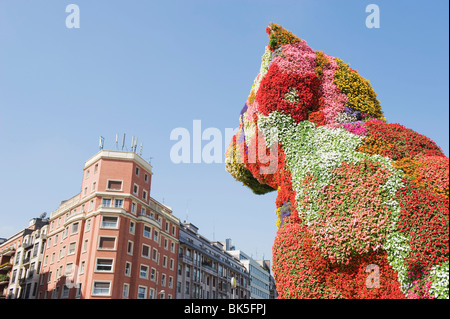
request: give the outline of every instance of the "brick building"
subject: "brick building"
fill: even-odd
[[[62,202],[58,209],[51,213],[38,290],[38,298],[88,298],[133,298],[175,298],[176,272],[178,254],[179,220],[173,214],[169,207],[154,200],[150,195],[152,176],[152,166],[134,152],[112,151],[102,150],[85,163],[80,193],[68,200]]]

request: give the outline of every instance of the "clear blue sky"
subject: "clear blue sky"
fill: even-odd
[[[202,121],[202,128],[213,127],[222,130],[237,127],[239,113],[248,95],[267,43],[265,28],[271,21],[280,24],[307,41],[312,48],[343,59],[369,80],[377,93],[388,121],[400,123],[430,137],[449,155],[449,83],[448,1],[439,0],[425,1],[350,0],[268,1],[257,0],[151,1],[52,0],[40,1],[0,0],[0,203],[0,237],[8,237],[28,225],[28,220],[44,212],[51,213],[62,201],[80,192],[82,169],[85,161],[98,152],[98,136],[105,136],[105,148],[114,149],[115,135],[126,133],[129,145],[132,134],[144,143],[143,159],[151,159],[154,170],[152,197],[172,207],[174,214],[183,221],[188,207],[188,220],[198,226],[200,233],[212,240],[232,238],[236,247],[255,257],[271,258],[271,247],[276,233],[275,218],[275,193],[262,196],[254,195],[228,175],[223,164],[175,164],[170,161],[170,150],[175,142],[168,139],[173,128],[184,127],[191,131],[194,118]],[[76,3],[80,9],[80,29],[69,29],[65,27],[66,5]],[[366,5],[376,3],[380,9],[380,29],[366,29]]]

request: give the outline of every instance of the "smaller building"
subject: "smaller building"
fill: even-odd
[[[250,299],[270,299],[271,295],[273,296],[275,293],[270,291],[271,286],[270,263],[268,260],[256,261],[241,250],[235,250],[231,244],[231,240],[227,239],[225,243],[226,245],[227,252],[231,255],[240,260],[240,261],[245,267],[249,273],[250,277],[250,292],[251,290]]]
[[[246,299],[250,298],[250,277],[247,270],[240,261],[228,253],[220,242],[212,242],[198,233],[198,228],[194,225],[186,222],[181,224],[180,228],[178,268],[176,298],[179,299]]]
[[[0,246],[0,290],[2,298],[15,299],[35,299],[37,296],[37,291],[39,283],[39,275],[42,263],[48,225],[48,219],[40,218],[33,218],[30,222],[28,227],[21,231],[4,242]]]

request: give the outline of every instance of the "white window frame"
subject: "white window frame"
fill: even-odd
[[[152,235],[152,227],[144,225],[143,230],[143,237],[151,239]],[[147,236],[145,235],[146,231],[145,230],[147,226],[150,230],[149,232],[149,236]]]
[[[151,246],[144,244],[142,244],[141,253],[141,257],[149,259],[151,258],[151,254],[152,250],[151,251]],[[146,255],[143,255],[143,250],[144,246],[148,248],[148,253],[147,257]]]
[[[128,299],[129,297],[129,289],[130,285],[128,283],[124,283],[122,291],[122,299]]]
[[[106,185],[106,190],[109,191],[123,191],[123,180],[112,179],[108,179]],[[113,189],[109,188],[109,183],[112,182],[121,182],[121,188],[119,189]]]
[[[95,261],[95,272],[102,273],[110,273],[114,272],[114,258],[98,257]],[[106,260],[110,260],[111,262],[111,269],[109,270],[99,270],[98,267],[99,266],[98,261],[101,259]]]
[[[118,229],[119,227],[119,217],[117,216],[106,215],[102,215],[101,218],[101,223],[100,228],[105,229]],[[105,225],[104,217],[111,218],[115,218],[116,220],[115,226],[111,226]]]
[[[111,286],[112,282],[107,280],[95,280],[94,282],[93,280],[91,296],[110,296],[111,294]],[[108,283],[109,285],[108,291],[104,293],[95,293],[95,285],[101,283]]]
[[[111,207],[112,201],[112,199],[110,198],[102,198],[102,207]],[[105,205],[105,201],[109,201],[108,205]]]
[[[98,237],[97,250],[106,251],[112,251],[116,250],[117,242],[117,237],[115,236],[100,236]],[[114,248],[101,248],[100,245],[101,238],[114,238]]]
[[[147,299],[147,294],[148,288],[145,286],[140,285],[138,286],[137,299]],[[143,298],[140,298],[139,295],[139,291],[140,289],[144,289],[144,294]]]
[[[139,269],[139,278],[146,279],[150,278],[149,277],[150,266],[149,268],[149,266],[144,264],[140,264]],[[147,268],[146,275],[144,278],[142,275],[142,267],[146,267]]]
[[[76,242],[70,242],[68,247],[68,251],[67,256],[72,255],[74,255],[76,252]],[[71,251],[71,246],[73,246],[73,251]]]
[[[130,277],[131,277],[131,275],[132,263],[127,261],[125,263],[125,270],[124,272],[125,276]],[[127,268],[127,264],[128,265],[130,266]],[[127,274],[127,270],[128,269],[128,272]]]

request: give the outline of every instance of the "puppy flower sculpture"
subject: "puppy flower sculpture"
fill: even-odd
[[[256,194],[277,191],[276,205],[277,233],[273,247],[273,270],[279,298],[449,298],[449,160],[432,140],[399,124],[388,123],[384,117],[380,104],[370,83],[341,59],[311,49],[307,43],[279,25],[272,23],[266,30],[269,35],[269,43],[262,58],[261,67],[239,117],[240,125],[226,152],[226,170]]]

